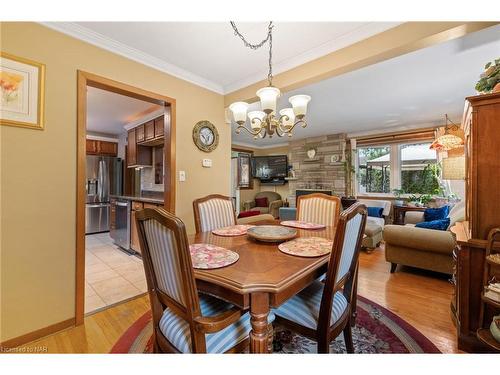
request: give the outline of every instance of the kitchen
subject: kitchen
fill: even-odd
[[[86,152],[87,172],[86,181],[85,238],[85,314],[93,313],[107,307],[144,294],[147,289],[135,220],[135,212],[144,208],[155,208],[164,205],[164,149],[165,107],[126,96],[92,87],[87,88],[87,123]]]

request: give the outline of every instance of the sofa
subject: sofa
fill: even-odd
[[[382,232],[385,225],[386,220],[389,216],[391,211],[391,201],[386,200],[364,199],[358,199],[358,202],[363,204],[368,207],[379,207],[383,209],[382,213],[382,217],[376,217],[368,216],[367,219],[365,229],[365,237],[363,238],[362,247],[366,249],[373,249],[379,246],[381,241],[383,240]]]
[[[385,252],[386,260],[391,263],[391,273],[395,272],[396,268],[398,264],[449,274],[453,274],[453,252],[456,246],[456,241],[454,235],[449,229],[458,221],[463,221],[465,218],[465,202],[459,202],[449,211],[450,224],[447,230],[444,231],[415,227],[415,224],[424,220],[424,212],[407,212],[405,218],[405,225],[385,225],[383,232],[383,238],[385,242]]]
[[[257,193],[255,197],[256,199],[261,198],[267,198],[268,203],[266,207],[258,207],[255,200],[245,201],[243,204],[243,211],[258,211],[262,214],[270,214],[274,217],[277,218],[279,215],[278,209],[284,205],[282,198],[279,193],[268,191],[262,191]]]

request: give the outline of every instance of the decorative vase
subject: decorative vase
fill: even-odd
[[[498,315],[493,317],[493,320],[490,326],[490,331],[492,335],[496,341],[500,342],[500,315]]]
[[[498,83],[494,86],[494,87],[492,91],[493,93],[500,92],[500,82]]]
[[[397,198],[394,202],[394,205],[397,206],[403,206],[404,204],[404,200],[398,199]]]

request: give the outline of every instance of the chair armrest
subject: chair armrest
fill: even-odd
[[[283,200],[276,200],[271,202],[270,202],[269,206],[269,210],[272,211],[272,210],[283,206],[284,204]]]
[[[442,231],[410,226],[392,225],[385,225],[383,232],[384,241],[388,244],[396,246],[416,249],[420,250],[447,254],[451,255],[456,245],[456,239],[450,231]]]
[[[208,317],[202,316],[194,319],[195,325],[196,330],[203,333],[212,333],[217,332],[238,321],[245,312],[239,308],[233,307],[233,308],[215,316],[210,316]]]
[[[424,218],[424,212],[416,211],[409,211],[405,213],[405,221],[404,219],[405,224],[417,224],[417,223],[425,221]]]
[[[255,207],[255,201],[253,200],[248,200],[250,201],[246,201],[243,203],[243,207],[245,211],[247,211],[254,207]]]

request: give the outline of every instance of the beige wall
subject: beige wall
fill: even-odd
[[[33,23],[1,23],[1,51],[33,60],[46,64],[46,130],[40,131],[4,126],[0,127],[1,167],[1,301],[0,340],[4,341],[73,317],[75,300],[76,144],[77,69],[83,70],[177,99],[177,170],[187,171],[187,182],[177,183],[176,212],[185,222],[190,233],[194,230],[191,203],[193,199],[212,193],[230,194],[230,128],[224,121],[223,96]],[[202,168],[200,160],[207,155],[198,150],[192,142],[191,133],[194,124],[200,120],[209,120],[217,126],[220,136],[220,146],[209,155],[213,162],[213,168]]]

